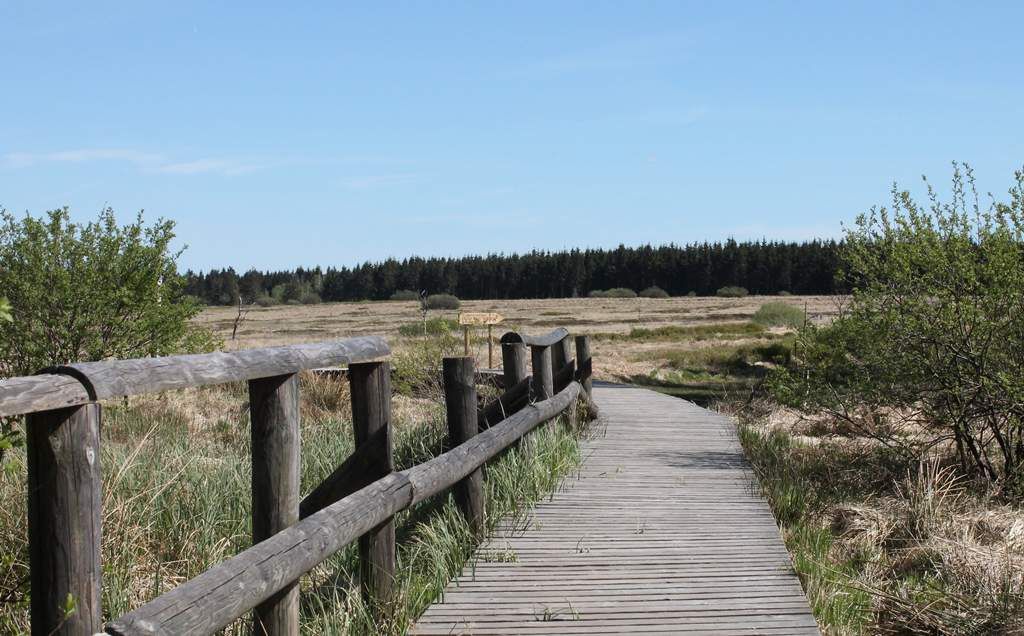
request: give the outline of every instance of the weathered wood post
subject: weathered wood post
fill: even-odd
[[[254,545],[293,525],[299,519],[300,467],[299,388],[297,373],[249,380],[252,456],[252,532]],[[253,633],[259,636],[297,636],[299,632],[299,587],[296,581],[256,607],[253,618]]]
[[[101,607],[101,476],[99,435],[101,408],[97,403],[36,413],[26,416],[28,475],[28,528],[30,559],[31,629],[33,634],[69,636],[89,636],[103,630]]]
[[[533,378],[533,389],[536,400],[542,401],[554,396],[553,385],[552,358],[551,347],[539,345],[531,345],[532,370]]]
[[[502,352],[503,374],[503,386],[506,391],[523,380],[529,375],[527,357],[527,346],[521,342],[505,343],[501,344]]]
[[[590,340],[588,335],[580,335],[575,337],[576,359],[577,370],[582,381],[582,386],[589,397],[592,397],[592,360],[590,350]]]
[[[367,479],[374,480],[387,476],[394,470],[392,451],[391,428],[391,398],[390,365],[385,361],[353,364],[349,366],[355,445],[358,452],[373,452],[375,456],[369,466]],[[379,615],[389,612],[394,598],[394,581],[396,566],[395,529],[393,519],[389,519],[359,538],[361,588],[366,602],[373,612]],[[379,436],[384,436],[382,444]],[[376,443],[370,444],[372,438]]]
[[[557,361],[557,366],[553,369],[555,373],[562,370],[573,358],[571,350],[570,337],[568,335],[553,346],[553,352],[552,356],[553,364]]]
[[[474,361],[472,357],[450,357],[443,359],[443,377],[447,418],[450,442],[452,446],[460,445],[475,436],[479,431],[478,427]],[[482,539],[485,529],[485,496],[483,482],[483,471],[481,466],[453,486],[455,501],[475,536]]]

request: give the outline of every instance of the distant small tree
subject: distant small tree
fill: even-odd
[[[183,281],[175,264],[181,252],[172,251],[173,221],[160,220],[147,227],[140,212],[134,223],[119,227],[112,210],[103,210],[96,221],[83,224],[72,223],[67,208],[48,212],[44,219],[27,215],[19,219],[0,209],[0,286],[10,303],[11,321],[0,322],[0,375],[28,375],[46,366],[71,362],[145,356],[208,349],[217,344],[209,332],[193,326],[188,321],[200,311],[200,305],[183,293]]]
[[[661,299],[668,298],[669,294],[661,288],[656,286],[651,286],[641,291],[639,294],[641,297],[650,298],[657,298]]]
[[[456,296],[449,294],[433,294],[428,296],[425,301],[427,309],[441,309],[454,310],[460,308],[461,302]]]
[[[409,290],[397,290],[390,296],[390,300],[395,301],[414,301],[418,300],[419,296],[415,291]]]
[[[726,286],[718,289],[715,296],[727,298],[739,298],[748,296],[749,294],[748,289],[738,286]]]

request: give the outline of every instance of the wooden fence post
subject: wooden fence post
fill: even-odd
[[[474,362],[472,357],[451,357],[443,359],[443,377],[448,428],[450,442],[453,447],[462,444],[478,434],[477,401]],[[485,531],[485,499],[482,468],[477,468],[454,486],[454,493],[456,502],[476,538],[482,538]]]
[[[506,391],[528,377],[527,346],[522,343],[502,343],[503,381],[503,387]]]
[[[589,398],[592,397],[592,360],[590,350],[590,340],[588,335],[580,335],[575,337],[576,357],[576,364],[578,372],[581,373],[582,385]]]
[[[554,396],[553,385],[552,358],[550,346],[532,345],[531,348],[533,383],[533,387],[536,400],[542,401]]]
[[[385,361],[353,364],[349,366],[354,433],[356,452],[371,452],[375,454],[368,469],[367,479],[374,480],[387,476],[394,470],[392,451],[391,428],[391,398],[390,365]],[[360,537],[359,544],[361,586],[364,598],[374,615],[383,615],[390,611],[394,596],[393,586],[396,566],[395,527],[392,517]],[[369,443],[372,439],[384,436],[383,443]]]
[[[33,634],[69,636],[89,636],[103,630],[101,607],[101,477],[99,432],[102,409],[95,402],[85,405],[30,414],[26,418],[28,473],[28,528],[30,559],[31,627]]]
[[[299,386],[297,373],[249,380],[252,468],[252,532],[254,544],[267,539],[297,522],[299,518],[300,474]],[[253,633],[259,636],[297,636],[299,632],[299,585],[296,581],[256,607],[253,618]]]
[[[571,339],[568,335],[553,346],[557,352],[557,356],[559,359],[559,364],[558,368],[554,369],[556,373],[564,368],[570,361],[574,359],[572,355]],[[556,356],[553,352],[553,361]]]

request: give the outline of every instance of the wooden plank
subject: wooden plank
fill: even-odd
[[[569,336],[568,330],[562,327],[559,327],[546,334],[535,336],[531,336],[515,332],[508,332],[501,337],[500,343],[522,343],[532,347],[536,346],[547,347],[552,346]]]
[[[594,385],[593,397],[603,413],[599,433],[583,443],[584,466],[549,500],[543,501],[516,522],[502,522],[440,599],[422,614],[411,634],[611,634],[615,633],[818,634],[818,630],[767,503],[758,495],[731,420],[683,401],[646,390]],[[576,355],[586,365],[589,342]]]
[[[544,345],[531,345],[531,368],[533,381],[532,388],[535,400],[542,401],[547,399],[554,395],[554,388],[551,358],[551,347]]]
[[[32,633],[62,636],[87,636],[101,630],[101,477],[99,435],[101,412],[99,404],[86,405],[36,413],[27,417],[26,428],[28,468],[28,520]]]
[[[290,584],[343,547],[411,504],[412,486],[404,476],[394,473],[329,506],[268,539],[242,552],[144,605],[108,623],[106,629],[109,634],[119,635],[190,634],[208,634],[216,632]]]
[[[377,335],[332,342],[293,345],[237,351],[122,360],[78,363],[47,369],[51,373],[73,376],[83,383],[92,399],[99,400],[125,396],[290,374],[309,369],[380,360],[390,355],[390,350],[385,340]]]
[[[84,386],[77,380],[65,375],[47,374],[33,376],[19,377],[0,380],[0,417],[15,416],[40,411],[53,410],[85,404],[90,401],[89,395]]]
[[[349,374],[351,391],[352,417],[356,448],[363,448],[363,453],[377,452],[371,465],[374,472],[366,478],[381,479],[394,470],[391,439],[391,400],[390,367],[386,361],[351,364]],[[394,520],[389,517],[359,538],[360,578],[362,593],[371,612],[379,615],[389,611],[395,595],[394,582],[396,566],[396,541]],[[368,442],[376,436],[383,436],[383,444],[373,445]]]
[[[479,428],[477,417],[477,394],[474,378],[474,363],[472,357],[445,357],[442,363],[442,372],[449,439],[453,447],[467,442],[478,434]],[[454,485],[453,492],[456,503],[474,535],[481,538],[485,531],[485,497],[482,468],[477,467]]]
[[[249,381],[252,467],[252,535],[254,544],[261,542],[295,523],[299,517],[300,461],[299,400],[298,374],[292,374]],[[299,589],[297,583],[293,583],[256,607],[253,618],[253,633],[257,635],[276,636],[297,636],[299,632]]]
[[[461,326],[487,326],[500,324],[504,319],[503,315],[493,312],[460,312],[458,319]]]

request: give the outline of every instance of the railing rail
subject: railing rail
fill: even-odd
[[[509,332],[502,339],[504,394],[478,409],[473,358],[445,358],[443,372],[451,450],[409,469],[395,473],[391,452],[389,347],[382,337],[364,337],[332,342],[219,353],[73,364],[48,369],[41,375],[0,380],[0,417],[26,414],[32,633],[90,635],[105,629],[108,634],[211,634],[253,610],[255,632],[273,636],[299,634],[298,578],[350,543],[359,539],[362,590],[372,612],[389,612],[394,601],[395,551],[394,514],[453,487],[459,508],[477,535],[483,532],[485,503],[481,466],[538,426],[565,411],[579,399],[589,400],[590,352],[587,336],[576,337],[576,358],[571,358],[568,330],[560,329],[536,338]],[[104,399],[243,380],[248,381],[252,442],[252,508],[253,546],[104,626],[100,604],[101,577],[100,546],[101,488],[99,423]],[[299,371],[346,364],[351,388],[355,452],[300,502]],[[532,374],[527,376],[526,347],[531,348]],[[74,601],[75,611],[67,615],[68,598]]]

